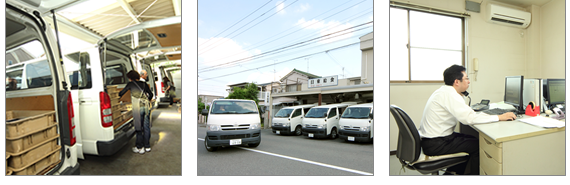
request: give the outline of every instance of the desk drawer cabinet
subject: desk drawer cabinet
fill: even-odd
[[[503,152],[502,143],[494,141],[484,134],[480,133],[479,137],[480,157],[480,166],[481,170],[480,175],[503,175],[503,159],[502,161]]]

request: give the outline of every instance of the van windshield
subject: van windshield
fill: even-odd
[[[282,109],[280,110],[276,113],[274,117],[283,117],[288,118],[292,112],[294,110],[292,109]]]
[[[254,102],[246,101],[215,101],[212,106],[212,109],[211,114],[258,114],[258,110],[257,107]]]
[[[341,118],[346,118],[363,119],[367,119],[371,110],[371,108],[369,107],[349,107],[343,113]]]
[[[304,116],[307,118],[324,118],[326,113],[328,112],[329,108],[311,108],[307,114]]]

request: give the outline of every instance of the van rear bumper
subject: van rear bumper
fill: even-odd
[[[115,136],[113,140],[109,141],[97,141],[97,147],[98,155],[101,156],[109,156],[114,154],[125,146],[130,140],[134,135],[135,131],[134,125],[133,127],[132,124],[132,120],[131,123],[127,123],[125,124],[130,124],[132,125],[127,126],[122,130],[115,133]]]
[[[311,133],[313,134],[315,138],[322,137],[327,137],[328,135],[327,136],[327,131],[326,129],[310,128],[303,128],[302,131],[304,136],[308,136],[309,133]]]
[[[372,140],[370,137],[370,131],[360,131],[344,130],[340,130],[339,133],[339,138],[343,139],[344,140],[348,140],[348,136],[350,136],[354,137],[354,141],[361,142],[368,142]]]
[[[78,163],[73,167],[67,167],[63,172],[62,170],[61,175],[80,175],[80,164]]]
[[[257,129],[253,130],[246,130],[224,131],[207,131],[206,138],[206,142],[208,142],[208,146],[213,147],[226,146],[230,146],[230,140],[233,139],[241,139],[242,146],[243,145],[252,144],[261,142],[261,131],[260,129]]]

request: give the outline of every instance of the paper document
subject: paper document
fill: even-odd
[[[536,117],[522,119],[518,120],[520,121],[531,124],[537,126],[547,128],[558,128],[565,127],[565,122],[557,120],[550,118],[540,116],[536,116]]]

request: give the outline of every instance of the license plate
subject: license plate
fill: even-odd
[[[241,139],[231,139],[230,141],[230,145],[241,145],[242,141],[241,143]]]
[[[277,129],[276,134],[280,134],[280,131],[278,130]]]
[[[348,141],[354,141],[355,138],[352,136],[348,136]]]
[[[308,133],[308,137],[314,137],[314,134],[312,133]]]

